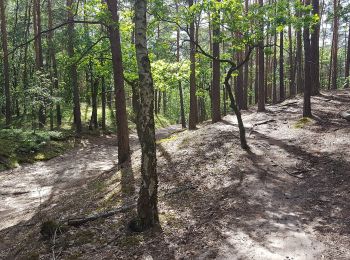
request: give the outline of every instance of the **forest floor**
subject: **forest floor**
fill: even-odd
[[[259,113],[253,108],[243,114],[251,152],[240,149],[237,124],[234,116],[226,116],[222,122],[216,124],[204,123],[195,131],[180,131],[177,125],[158,131],[159,206],[161,229],[141,233],[131,233],[126,225],[135,215],[134,207],[109,217],[92,221],[78,227],[63,226],[55,229],[55,235],[49,240],[44,240],[40,234],[41,223],[51,219],[64,223],[68,218],[84,216],[134,204],[137,197],[137,186],[139,182],[140,154],[136,136],[132,136],[132,169],[118,169],[114,166],[117,159],[116,137],[110,136],[83,141],[80,146],[64,155],[46,162],[22,166],[13,170],[0,172],[0,259],[214,259],[350,259],[350,123],[340,117],[339,112],[350,110],[350,91],[324,92],[312,100],[314,119],[302,119],[302,101],[300,97],[267,107],[266,113]]]

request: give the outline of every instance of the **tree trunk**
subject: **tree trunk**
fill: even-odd
[[[189,124],[189,128],[190,130],[194,130],[196,129],[196,125],[198,121],[198,110],[197,106],[196,85],[196,74],[195,76],[196,68],[196,59],[195,54],[196,56],[195,36],[195,30],[194,21],[191,21],[190,26],[190,62],[191,62],[190,69],[191,72],[190,77],[190,103]],[[193,0],[188,0],[189,7],[193,6]]]
[[[0,1],[0,5],[1,27],[2,42],[3,58],[3,71],[5,99],[5,107],[6,125],[8,126],[10,125],[12,120],[11,105],[10,81],[9,63],[8,54],[8,48],[7,29],[7,25],[5,8],[4,1]]]
[[[102,112],[102,130],[105,131],[106,129],[106,97],[106,85],[105,78],[103,75],[101,78],[101,94]]]
[[[258,104],[259,96],[259,50],[257,47],[255,57],[255,74],[254,91],[254,95],[255,97],[254,104]]]
[[[320,26],[320,22],[318,22],[318,23],[314,25],[311,36],[311,55],[313,66],[311,66],[312,86],[311,95],[315,95],[319,94],[320,88],[320,59],[319,61],[320,55],[319,46]],[[319,0],[312,0],[312,4],[313,8],[312,13],[314,15],[320,16],[319,9]]]
[[[155,129],[154,118],[154,88],[149,57],[148,58],[147,40],[146,36],[147,30],[147,22],[146,18],[147,6],[147,0],[136,0],[134,9],[135,13],[135,35],[136,56],[138,68],[139,80],[139,87],[138,91],[139,97],[136,96],[138,105],[138,133],[141,145],[142,156],[141,169],[141,185],[137,208],[138,216],[138,226],[140,231],[144,230],[159,224],[159,221],[157,205],[157,197],[158,181],[156,167],[157,163],[156,156]]]
[[[212,45],[213,49],[213,54],[212,54],[215,59],[212,60],[212,67],[213,71],[212,76],[212,88],[211,95],[212,115],[212,123],[215,123],[221,121],[221,117],[220,104],[221,99],[220,94],[221,90],[220,77],[220,60],[219,62],[220,56],[220,13],[212,13],[213,41]]]
[[[99,82],[97,78],[95,79],[94,80],[93,69],[93,65],[91,60],[90,63],[90,76],[91,96],[91,100],[92,110],[90,122],[90,129],[98,129],[98,113],[97,109],[98,109],[97,105],[98,103],[97,99],[98,91],[98,86]]]
[[[274,48],[273,65],[273,85],[272,90],[273,92],[272,103],[275,104],[277,103],[277,33],[275,29],[274,36]]]
[[[57,64],[56,55],[53,43],[53,32],[49,32],[48,35],[48,47],[49,49],[51,62],[53,75],[53,84],[55,89],[57,90],[59,89],[58,74]],[[52,7],[52,0],[47,0],[48,18],[48,29],[52,29],[53,28]],[[56,108],[56,116],[57,126],[61,126],[62,122],[61,108],[59,103],[57,101]]]
[[[130,156],[129,133],[126,106],[124,83],[124,78],[122,56],[119,27],[118,4],[117,0],[107,0],[108,8],[111,14],[112,18],[113,24],[109,26],[109,32],[112,55],[113,70],[114,76],[115,97],[116,107],[117,130],[118,142],[118,158],[119,164],[125,163],[130,160]]]
[[[338,6],[338,0],[334,0],[333,2],[334,12],[333,36],[332,45],[332,57],[331,76],[331,88],[333,89],[337,89],[338,66],[338,37],[339,25]]]
[[[279,73],[280,79],[280,97],[279,101],[281,102],[285,100],[285,94],[284,77],[284,34],[283,29],[280,33],[280,58],[279,60],[280,64],[279,69],[280,69]]]
[[[68,20],[67,33],[67,49],[68,55],[71,60],[69,66],[70,81],[73,92],[73,108],[74,122],[77,134],[79,135],[82,131],[81,113],[80,108],[80,96],[78,82],[77,64],[73,61],[75,52],[74,50],[75,40],[75,30],[73,12],[73,0],[67,0],[67,16]]]
[[[243,82],[244,84],[243,73],[243,66],[238,69],[238,74],[236,78],[235,91],[236,103],[239,110],[244,109],[245,109],[243,104],[244,94],[244,89]],[[242,58],[242,52],[237,52],[236,58],[237,62],[237,64],[241,62]]]
[[[292,31],[292,27],[290,23],[288,26],[288,31],[289,49],[289,61],[290,65],[289,74],[289,95],[290,97],[294,97],[296,93],[295,82],[295,63],[293,57],[294,53],[293,52],[293,44]],[[289,4],[289,9],[290,9],[291,8]],[[290,14],[290,10],[289,10],[289,14]]]
[[[180,108],[180,112],[181,122],[182,128],[186,128],[186,120],[185,115],[184,102],[182,84],[180,79],[178,83],[179,93]],[[180,30],[178,27],[177,32],[177,40],[176,44],[177,48],[176,56],[178,64],[179,64],[180,60]],[[179,4],[178,6],[178,1],[176,1],[176,11],[178,14],[178,10]]]
[[[305,62],[304,73],[305,77],[304,86],[304,97],[303,112],[303,116],[306,117],[310,117],[312,116],[311,109],[311,92],[312,84],[311,79],[312,81],[311,73],[312,59],[310,51],[310,32],[309,27],[307,24],[304,28],[303,37],[304,44]],[[310,0],[305,0],[305,4],[306,6],[310,5]]]
[[[346,59],[345,74],[346,82],[344,87],[347,88],[349,88],[349,78],[350,74],[349,76],[350,68],[350,23],[349,26],[348,38],[347,49],[347,54]]]
[[[264,83],[265,83],[264,60],[264,42],[262,39],[259,44],[258,53],[259,70],[258,79],[258,111],[261,112],[265,111],[265,88]],[[261,29],[260,27],[261,33],[263,33],[264,29],[264,25],[262,20],[261,23]],[[263,0],[259,0],[259,4],[262,9],[263,6]]]
[[[43,65],[44,67],[43,60],[42,46],[41,27],[41,5],[40,0],[33,0],[33,23],[35,38],[34,44],[35,46],[35,57],[36,69],[39,70],[43,70]],[[43,128],[45,126],[46,120],[45,109],[43,105],[41,105],[40,104],[38,117],[39,121],[39,128]]]

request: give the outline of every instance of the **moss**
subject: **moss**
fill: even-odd
[[[33,252],[29,252],[25,259],[30,260],[39,260],[40,258],[40,254],[38,252],[34,251]]]
[[[144,240],[142,234],[130,234],[132,235],[128,235],[121,238],[119,242],[119,245],[123,247],[133,247],[139,245]]]
[[[70,142],[71,132],[67,131],[36,131],[38,132],[27,131],[20,129],[4,129],[0,131],[0,162],[1,168],[11,168],[15,167],[20,163],[32,163],[39,160],[48,160],[61,154],[73,146],[72,142]]]
[[[75,243],[74,241],[75,246],[79,246],[82,245],[89,243],[93,240],[94,236],[94,233],[92,231],[88,230],[80,230],[75,236]]]
[[[155,127],[156,129],[163,128],[167,127],[167,126],[171,125],[171,123],[167,118],[162,115],[158,114],[159,115],[155,115]]]
[[[49,239],[53,238],[56,232],[57,232],[60,227],[58,223],[52,220],[49,220],[42,223],[41,226],[40,232],[44,239]]]
[[[184,137],[179,146],[179,148],[184,148],[188,146],[190,142],[190,138],[188,137]]]
[[[167,142],[174,141],[178,139],[178,135],[171,135],[170,137],[166,138],[156,141],[157,144],[165,143]]]
[[[293,123],[293,128],[294,128],[298,129],[303,128],[308,125],[310,125],[313,121],[313,120],[307,117],[304,117],[300,119],[294,124]]]

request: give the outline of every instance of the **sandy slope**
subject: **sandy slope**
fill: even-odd
[[[29,222],[34,226],[15,225],[0,232],[0,258],[13,259],[34,254],[44,259],[52,258],[53,253],[63,259],[257,259],[350,259],[350,205],[348,201],[350,193],[350,124],[338,116],[340,112],[350,109],[350,92],[338,91],[313,98],[314,120],[300,124],[302,105],[300,97],[278,105],[268,106],[267,113],[257,113],[253,110],[243,113],[251,152],[245,152],[240,149],[235,116],[227,116],[224,121],[213,125],[205,123],[197,130],[178,133],[158,143],[158,168],[160,183],[159,209],[162,229],[141,234],[131,234],[125,225],[136,213],[131,211],[65,231],[54,241],[42,241],[38,233],[42,219],[37,212]],[[67,193],[63,199],[55,200],[55,205],[44,206],[42,210],[46,217],[61,219],[76,215],[78,216],[129,203],[135,199],[139,177],[139,151],[133,153],[132,172],[112,171],[93,181],[81,179],[89,184],[76,187],[73,194]],[[108,164],[110,150],[106,150],[106,157],[88,157],[91,172],[106,170],[98,167],[113,167],[113,163]],[[100,150],[109,149],[107,143],[100,143]],[[81,159],[80,152],[70,162]],[[92,151],[87,150],[85,156],[89,156]],[[254,124],[269,121],[265,124]]]

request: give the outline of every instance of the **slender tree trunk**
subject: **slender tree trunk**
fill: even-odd
[[[212,66],[213,70],[212,77],[212,89],[211,93],[212,113],[212,123],[215,123],[221,121],[220,101],[221,99],[220,94],[221,90],[220,77],[220,37],[220,13],[213,13],[212,15],[213,39],[213,57],[216,58],[212,60]]]
[[[334,13],[334,18],[333,31],[332,50],[332,57],[331,76],[331,88],[333,89],[337,89],[338,66],[338,40],[339,34],[338,36],[339,30],[339,21],[338,12],[339,0],[335,0],[333,1]]]
[[[185,115],[184,102],[182,84],[180,79],[178,83],[179,92],[180,108],[180,112],[181,122],[182,128],[186,128],[186,120]],[[177,43],[177,49],[176,56],[178,64],[179,64],[180,60],[180,30],[178,27],[177,32],[177,40],[176,45]],[[176,11],[178,14],[178,1],[176,1]]]
[[[75,53],[74,49],[75,41],[75,30],[73,12],[73,0],[67,0],[67,15],[68,19],[67,34],[67,48],[68,56],[70,57],[71,61],[69,65],[70,82],[73,92],[73,108],[74,122],[77,134],[79,135],[82,131],[81,113],[80,108],[80,96],[78,83],[78,79],[77,66],[75,62],[72,62]]]
[[[243,66],[238,69],[238,74],[236,78],[235,91],[236,103],[239,110],[244,109],[245,109],[243,102],[244,96],[244,88],[243,83],[244,85],[243,72]],[[241,62],[242,58],[242,52],[237,52],[236,56],[237,64]]]
[[[196,85],[196,74],[195,76],[196,68],[196,47],[194,42],[195,40],[195,30],[194,21],[191,21],[190,26],[190,61],[191,63],[190,68],[191,72],[190,77],[190,103],[189,124],[189,128],[190,130],[194,130],[196,129],[196,125],[198,121],[198,110],[197,106]],[[193,0],[188,0],[189,7],[193,6]]]
[[[98,129],[98,117],[97,104],[98,86],[99,82],[97,78],[95,80],[93,73],[93,67],[92,60],[91,60],[89,65],[90,75],[91,97],[91,101],[92,109],[90,124],[90,129]]]
[[[42,43],[41,30],[41,5],[40,0],[33,0],[33,23],[35,38],[34,44],[35,46],[35,57],[36,69],[42,71],[44,66],[43,61]],[[39,121],[39,128],[43,128],[45,126],[46,120],[45,109],[43,105],[41,105],[40,104],[38,117]]]
[[[101,78],[101,94],[102,112],[102,130],[105,131],[106,129],[106,97],[106,85],[105,78],[103,75]]]
[[[28,86],[28,49],[29,45],[26,45],[24,48],[24,57],[23,80],[23,87],[24,91],[26,91]],[[31,11],[31,3],[27,3],[26,8],[25,20],[26,24],[25,34],[24,37],[25,41],[27,41],[29,33],[30,33],[30,27],[31,21],[30,23]],[[27,112],[27,100],[28,99],[24,98],[24,105],[23,103],[24,109],[24,115],[26,118]]]
[[[292,31],[292,27],[290,23],[288,26],[288,31],[289,49],[289,61],[290,65],[289,76],[289,95],[290,97],[294,97],[296,93],[295,82],[295,68],[294,64],[295,64],[293,57],[294,53],[293,52],[293,44]],[[289,4],[289,9],[290,9],[291,8]],[[290,10],[289,10],[289,14],[290,14]]]
[[[296,48],[296,70],[297,88],[297,93],[301,93],[303,91],[304,87],[303,79],[304,77],[303,73],[302,54],[303,47],[302,42],[302,33],[301,29],[298,29],[296,37],[296,43],[297,47]]]
[[[255,79],[254,86],[255,100],[254,104],[258,104],[259,96],[259,49],[256,49],[255,60]]]
[[[244,89],[243,96],[242,109],[244,109],[244,110],[248,109],[248,92],[249,86],[248,88],[249,82],[249,62],[246,62],[246,63],[243,69],[244,73],[243,74],[243,91]],[[248,14],[249,8],[249,1],[247,0],[245,0],[245,13]],[[245,56],[247,56],[249,51],[248,45],[247,47],[246,45],[245,52]]]
[[[259,74],[258,83],[259,81],[258,90],[258,111],[261,112],[265,111],[265,87],[264,85],[265,81],[264,76],[265,78],[264,65],[264,42],[262,39],[259,44],[259,49],[258,47],[259,53],[258,51],[259,69]],[[264,26],[262,21],[260,27],[261,32],[265,31],[264,30]],[[259,3],[260,7],[263,7],[263,0],[259,0]]]
[[[347,88],[349,88],[349,78],[350,74],[349,76],[350,68],[350,23],[349,26],[348,38],[347,47],[347,54],[346,59],[345,74],[346,82],[344,87]]]
[[[320,29],[320,22],[317,23],[317,24],[313,26],[313,28],[311,36],[311,51],[312,61],[313,65],[311,66],[312,86],[312,90],[311,95],[315,95],[319,94],[320,88],[320,59],[319,61],[320,55],[319,47]],[[319,7],[319,0],[312,0],[312,4],[313,8],[312,13],[314,15],[320,16]]]
[[[146,18],[147,4],[147,0],[135,0],[135,37],[136,55],[139,77],[139,90],[134,92],[139,93],[138,104],[138,133],[141,145],[142,156],[141,169],[141,185],[137,208],[138,216],[138,228],[140,231],[158,225],[159,221],[157,205],[157,197],[158,181],[156,168],[157,164],[156,155],[155,130],[154,117],[154,88],[149,57],[148,58],[147,40],[146,36],[147,30],[147,22]]]
[[[49,32],[48,35],[48,44],[50,55],[51,62],[53,75],[53,84],[55,89],[58,90],[59,88],[58,73],[56,55],[53,42],[53,32]],[[48,29],[52,29],[53,28],[52,7],[52,0],[47,0],[48,20]],[[61,126],[62,122],[62,118],[61,111],[60,103],[56,102],[56,114],[57,126]]]
[[[275,30],[274,37],[274,49],[273,66],[273,96],[272,100],[273,104],[276,104],[277,102],[277,68],[277,33]]]
[[[5,8],[4,1],[0,1],[0,5],[1,27],[1,35],[3,55],[3,62],[2,60],[3,66],[4,87],[5,101],[5,107],[6,125],[8,126],[10,125],[12,120],[11,105],[10,81],[9,63],[8,54],[8,48],[7,29],[7,25]]]
[[[122,56],[120,37],[119,27],[118,4],[117,0],[107,0],[108,8],[111,14],[112,18],[113,24],[109,26],[109,32],[112,55],[113,70],[114,76],[115,97],[116,107],[117,130],[118,142],[118,156],[119,164],[125,163],[130,160],[130,156],[129,133],[126,106],[124,83],[124,78]]]
[[[305,62],[304,72],[305,76],[304,89],[304,95],[303,116],[306,117],[310,117],[312,116],[311,109],[311,98],[312,82],[311,72],[312,60],[310,46],[310,32],[309,27],[307,24],[304,28],[303,37],[304,44]],[[305,4],[306,6],[310,5],[310,0],[305,0]]]
[[[281,102],[285,100],[285,94],[284,77],[284,34],[283,29],[280,33],[280,57],[279,62],[280,62],[279,66],[280,72],[279,70],[280,84],[280,97],[279,101]]]

